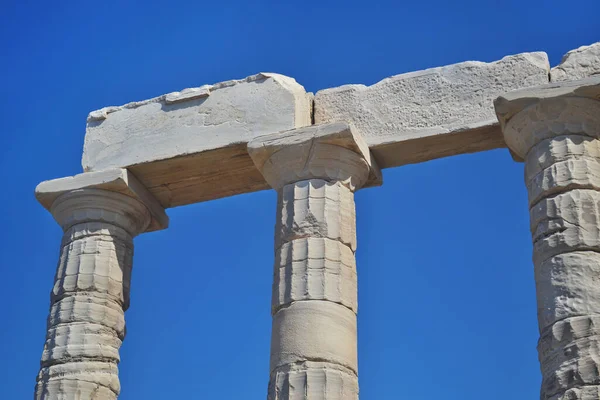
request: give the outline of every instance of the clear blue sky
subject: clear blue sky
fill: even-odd
[[[139,1],[2,1],[0,15],[1,82],[0,87],[0,168],[3,182],[0,263],[4,312],[0,324],[0,399],[31,399],[43,345],[50,294],[62,230],[35,200],[32,191],[40,181],[79,173],[86,117],[90,110],[147,98],[188,87],[243,77],[262,71],[273,71],[294,77],[310,91],[351,83],[371,84],[390,75],[468,60],[493,61],[513,53],[546,50],[554,66],[568,50],[600,40],[599,0],[510,1],[233,1]],[[537,398],[540,379],[536,349],[538,335],[528,216],[522,165],[513,162],[505,149],[385,170],[383,186],[358,192],[359,371],[362,399],[528,400]],[[168,210],[172,224],[168,230],[140,236],[136,240],[131,309],[127,312],[128,335],[121,352],[122,400],[209,399],[266,399],[268,371],[275,192],[266,191]]]

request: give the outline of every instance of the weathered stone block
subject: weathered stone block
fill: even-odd
[[[253,137],[311,125],[312,97],[294,79],[276,74],[261,73],[241,80],[234,80],[169,94],[119,107],[107,107],[89,114],[82,163],[85,171],[94,171],[111,168],[129,167],[136,176],[155,196],[165,208],[267,188],[259,172],[255,169],[245,150],[246,142]]]
[[[600,279],[600,254],[594,251],[577,251],[557,255],[546,260],[535,266],[539,326],[541,331],[559,321],[572,317],[591,315],[600,315],[600,291],[597,286]]]
[[[270,367],[272,371],[279,367],[309,360],[318,360],[341,365],[357,373],[356,322],[356,314],[351,310],[341,305],[326,301],[299,301],[279,310],[273,317]]]
[[[349,246],[352,250],[356,250],[356,223],[354,199],[354,193],[340,182],[329,182],[319,179],[312,179],[298,182],[284,186],[278,193],[278,209],[276,222],[275,245],[279,248],[283,243],[302,237],[312,237],[327,238],[339,241]]]
[[[496,99],[494,103],[498,119],[503,129],[506,143],[518,160],[524,160],[528,152],[535,145],[547,139],[563,135],[581,135],[600,138],[600,119],[596,118],[600,111],[600,101],[596,101],[600,95],[600,77],[592,77],[576,81],[553,83],[506,93]]]
[[[273,288],[272,309],[274,313],[285,305],[296,301],[309,300],[324,300],[341,304],[357,313],[357,287],[356,264],[354,254],[348,246],[344,245],[338,241],[324,238],[309,237],[296,239],[281,246],[276,252]]]
[[[303,180],[318,179],[341,182],[353,191],[364,186],[373,186],[380,185],[382,181],[381,172],[366,143],[360,135],[350,126],[344,122],[318,125],[257,137],[248,143],[248,152],[257,168],[263,175],[272,188],[279,189],[288,184]]]
[[[144,205],[148,210],[152,217],[149,224],[145,229],[150,231],[168,228],[169,219],[163,208],[152,194],[138,180],[128,169],[117,168],[80,174],[70,177],[61,178],[42,182],[35,188],[35,195],[37,199],[47,210],[51,211],[53,205],[59,197],[74,190],[87,189],[100,189],[123,194],[135,199]],[[124,215],[122,219],[126,222],[130,220],[129,216]],[[73,213],[69,218],[77,218],[77,213]],[[91,209],[86,212],[96,212]]]
[[[353,124],[362,135],[382,168],[420,162],[445,156],[491,149],[505,146],[493,109],[493,99],[506,91],[548,83],[549,62],[544,52],[520,54],[506,57],[499,61],[488,63],[470,61],[448,66],[403,74],[387,78],[369,87],[362,85],[348,85],[319,91],[315,96],[315,123],[345,121]]]
[[[577,189],[548,198],[544,198],[532,207],[530,211],[530,226],[532,234],[534,253],[534,263],[538,264],[560,253],[591,250],[600,252],[600,192],[587,189]]]
[[[279,368],[272,373],[269,385],[268,400],[281,400],[285,399],[302,400],[358,400],[359,388],[356,374],[346,368],[332,363],[313,361],[307,361],[301,363],[289,365]]]
[[[580,79],[600,74],[600,42],[587,46],[582,46],[577,49],[572,50],[562,57],[561,63],[550,70],[551,81],[555,82]]]

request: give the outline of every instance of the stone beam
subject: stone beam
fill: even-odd
[[[537,52],[508,56],[499,61],[488,63],[470,61],[452,65],[403,74],[387,78],[371,86],[349,85],[319,91],[315,96],[315,123],[343,120],[352,123],[360,132],[371,149],[381,168],[385,168],[427,161],[442,157],[506,147],[493,108],[493,99],[508,91],[548,83],[549,63],[546,53]]]
[[[352,125],[361,136],[382,169],[426,161],[442,157],[506,147],[493,108],[493,100],[503,93],[549,83],[549,73],[554,80],[570,80],[597,74],[600,43],[571,51],[560,65],[550,70],[546,54],[541,52],[517,54],[491,63],[467,62],[389,77],[371,86],[349,85],[319,91],[314,97],[293,79],[278,74],[260,74],[243,79],[189,89],[118,107],[109,107],[89,113],[83,158],[84,172],[124,167],[140,181],[164,208],[200,202],[270,188],[248,154],[247,143],[256,137],[318,124],[342,122]]]
[[[311,125],[311,96],[294,79],[276,74],[261,73],[241,80],[235,80],[189,89],[118,107],[107,107],[90,113],[88,117],[82,164],[85,172],[114,168],[127,168],[148,188],[164,207],[171,207],[268,188],[246,152],[246,142],[257,136]]]

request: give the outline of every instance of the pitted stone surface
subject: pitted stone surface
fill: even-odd
[[[525,53],[506,57],[499,61],[487,63],[469,61],[457,64],[389,77],[371,86],[349,85],[318,91],[315,96],[315,120],[317,124],[338,121],[350,122],[360,131],[382,168],[426,161],[439,157],[503,147],[502,137],[494,114],[493,99],[507,91],[548,83],[549,64],[546,53]]]
[[[586,338],[600,336],[600,315],[596,314],[570,317],[557,321],[543,329],[540,329],[540,338],[538,344],[538,350],[540,359],[545,359],[553,352],[561,349],[573,342]]]
[[[337,241],[325,238],[309,237],[293,240],[284,244],[276,252],[272,304],[273,313],[277,312],[284,305],[303,300],[324,300],[341,304],[357,313],[357,283],[355,259],[353,252],[345,245]]]
[[[297,364],[293,364],[277,369],[272,373],[269,387],[268,400],[308,399],[313,400],[358,400],[358,379],[354,373],[342,367],[328,363],[307,361]]]
[[[534,263],[538,263],[561,253],[582,250],[600,251],[600,192],[586,189],[576,189],[548,198],[543,199],[532,207],[530,211],[530,220],[534,251]]]
[[[535,265],[535,276],[536,280],[539,326],[541,331],[557,322],[567,318],[600,314],[600,291],[598,287],[600,283],[600,253],[593,251],[578,251],[560,254]]]
[[[569,135],[557,136],[552,138],[543,140],[534,146],[527,154],[525,168],[525,178],[526,182],[530,182],[537,175],[554,164],[566,162],[577,162],[581,161],[590,162],[596,162],[600,155],[600,142],[589,136],[581,135],[571,134]]]
[[[117,398],[120,390],[118,375],[119,349],[125,336],[125,325],[124,312],[128,307],[133,251],[133,237],[146,229],[151,219],[151,214],[141,202],[125,194],[95,188],[73,190],[60,195],[52,202],[51,211],[65,231],[52,294],[46,339],[36,386],[35,398],[39,400],[57,400],[76,397],[105,400]]]
[[[559,321],[542,331],[538,347],[539,356],[542,367],[543,378],[542,387],[543,399],[595,399],[594,394],[597,394],[594,387],[600,383],[600,315],[593,314],[585,316],[571,317]]]
[[[559,65],[551,69],[550,73],[551,77],[551,81],[555,82],[571,80],[576,80],[596,75],[600,75],[600,41],[591,45],[586,46],[582,46],[577,49],[569,51],[562,59]]]
[[[299,238],[307,237],[326,238],[339,241],[354,250],[356,249],[356,223],[355,216],[354,193],[340,182],[329,182],[318,179],[313,179],[298,182],[284,186],[279,192],[278,201],[278,208],[275,241],[278,248],[284,243]]]

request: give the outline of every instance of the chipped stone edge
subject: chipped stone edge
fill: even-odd
[[[61,178],[42,182],[35,188],[35,195],[38,200],[49,212],[55,200],[63,194],[74,190],[88,188],[102,189],[115,192],[122,193],[139,201],[146,206],[152,217],[152,221],[146,230],[146,232],[165,229],[169,226],[169,218],[164,209],[151,193],[137,179],[131,172],[123,168],[115,168],[106,170],[82,173],[74,176]]]
[[[563,65],[567,63],[571,57],[578,55],[580,53],[586,52],[590,49],[596,47],[600,47],[600,42],[596,42],[591,44],[581,46],[575,49],[570,50],[565,54],[563,56],[559,64],[553,67],[550,71],[550,82],[559,82],[569,80],[569,72],[565,69]],[[558,75],[562,75],[568,79],[559,79],[562,78]],[[589,76],[599,75],[600,73],[596,73]]]
[[[317,91],[316,95],[323,93],[329,93],[339,91],[347,91],[351,90],[360,91],[371,89],[384,84],[391,80],[402,79],[406,79],[435,74],[447,70],[451,70],[460,67],[492,66],[492,65],[504,62],[508,59],[517,57],[521,57],[526,59],[533,64],[548,72],[550,71],[550,66],[547,53],[542,51],[528,52],[504,56],[502,59],[490,62],[476,61],[464,61],[443,66],[435,67],[417,71],[412,71],[387,77],[371,85],[357,84],[348,84],[336,87],[322,89]]]
[[[210,85],[205,85],[184,89],[178,92],[172,92],[156,97],[140,101],[131,102],[120,106],[109,106],[90,112],[87,118],[87,122],[95,122],[105,120],[109,114],[125,109],[134,109],[152,103],[158,103],[173,104],[210,96],[213,91],[234,86],[238,84],[260,81],[272,78],[284,87],[288,89],[297,96],[296,91],[292,89],[292,85],[296,84],[300,86],[294,78],[275,73],[261,72],[242,79],[229,80]],[[296,122],[306,120],[307,116],[296,115]],[[307,102],[310,101],[310,94],[304,93]],[[311,117],[308,117],[309,122]]]

